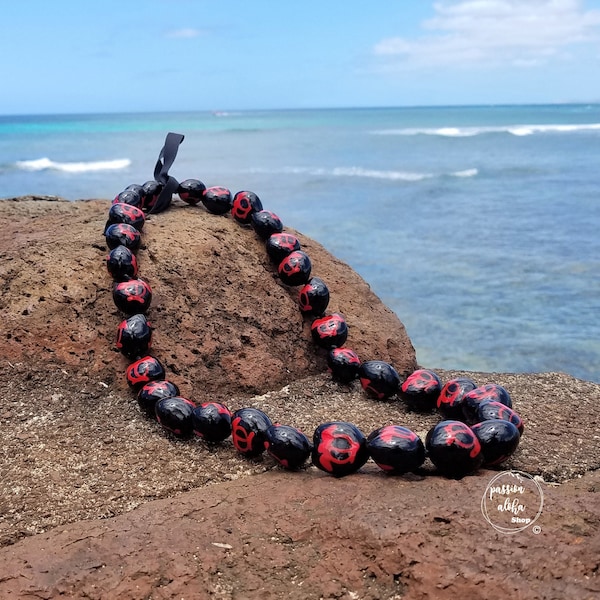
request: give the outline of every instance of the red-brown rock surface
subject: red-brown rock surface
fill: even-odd
[[[483,517],[479,502],[495,472],[483,470],[458,482],[432,475],[430,465],[419,476],[386,477],[370,462],[357,474],[338,481],[309,466],[298,474],[282,472],[268,456],[251,461],[240,458],[228,441],[218,446],[173,440],[142,416],[124,380],[125,359],[113,349],[119,316],[112,302],[102,233],[108,202],[0,201],[0,373],[2,380],[0,395],[0,598],[455,598],[592,598],[600,596],[600,475],[600,386],[563,375],[468,374],[479,383],[494,381],[507,387],[527,424],[520,448],[508,466],[560,484],[543,484],[544,502],[537,535],[530,529],[511,535],[497,533]],[[405,424],[422,435],[440,418],[435,414],[410,414],[398,400],[382,403],[367,398],[358,385],[338,386],[324,371],[324,353],[315,351],[296,303],[297,291],[280,285],[255,233],[197,208],[178,207],[148,220],[140,253],[141,273],[155,288],[151,316],[155,329],[154,350],[184,394],[195,400],[222,399],[232,408],[261,407],[275,420],[299,426],[310,435],[315,425],[334,418],[355,422],[366,433],[385,423]],[[332,291],[331,309],[345,314],[350,327],[349,343],[363,359],[390,360],[403,375],[415,368],[415,354],[401,322],[370,291],[366,283],[312,240],[299,236],[319,275]],[[445,381],[459,373],[438,371]]]
[[[236,393],[261,393],[324,369],[324,353],[316,352],[310,340],[310,322],[303,319],[297,305],[298,288],[283,287],[269,261],[262,242],[251,229],[241,227],[231,218],[212,215],[200,208],[181,205],[147,220],[139,253],[140,275],[148,280],[155,291],[150,316],[155,326],[154,349],[185,390],[195,396],[227,397]],[[0,356],[16,362],[35,351],[40,360],[74,367],[80,372],[102,378],[107,384],[118,378],[115,389],[124,390],[121,374],[128,362],[115,353],[116,328],[121,318],[111,299],[111,280],[104,263],[107,250],[102,234],[109,206],[108,202],[26,202],[4,201],[0,206],[2,222],[2,276],[5,284],[0,292],[0,308],[4,313],[6,332],[2,337]],[[350,342],[365,360],[375,357],[393,362],[400,374],[412,371],[415,365],[414,350],[403,327],[395,315],[383,305],[358,275],[312,240],[299,236],[313,263],[313,273],[326,280],[332,295],[329,311],[344,313],[350,326]]]

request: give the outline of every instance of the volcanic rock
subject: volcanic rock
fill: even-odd
[[[535,526],[511,535],[498,532],[483,517],[480,500],[498,470],[482,470],[459,481],[439,477],[429,463],[417,474],[388,477],[370,461],[356,474],[337,480],[311,466],[296,473],[285,472],[266,454],[250,461],[238,455],[229,440],[217,445],[175,439],[142,414],[125,379],[126,360],[115,348],[116,327],[123,317],[112,303],[111,280],[103,264],[107,250],[102,233],[109,205],[107,201],[68,202],[49,197],[0,201],[0,377],[0,565],[0,598],[345,598],[592,598],[600,595],[600,496],[600,386],[559,373],[531,374],[470,373],[436,370],[443,381],[466,375],[480,385],[493,382],[505,386],[526,426],[518,451],[504,467],[535,475],[543,492],[543,509]],[[231,220],[178,202],[171,209],[147,220],[139,253],[140,273],[154,289],[149,317],[155,329],[152,349],[183,394],[196,402],[218,399],[234,410],[249,405],[265,411],[273,421],[298,427],[311,437],[316,425],[333,419],[353,422],[366,434],[385,424],[405,425],[422,436],[441,418],[436,413],[411,413],[397,397],[383,402],[367,397],[357,381],[346,386],[330,379],[324,353],[311,343],[309,322],[297,308],[297,289],[282,285],[255,232]],[[313,240],[294,232],[311,258],[315,275],[326,281],[332,295],[328,311],[344,314],[350,330],[348,343],[363,360],[388,360],[403,378],[417,367],[414,350],[401,322],[371,291],[367,283]]]

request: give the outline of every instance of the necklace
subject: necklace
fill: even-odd
[[[196,178],[179,182],[168,174],[184,136],[169,132],[157,161],[153,180],[142,185],[132,184],[116,196],[110,208],[104,234],[110,252],[107,258],[107,268],[113,279],[113,298],[118,310],[127,315],[118,326],[116,346],[131,362],[126,371],[126,378],[142,409],[175,437],[189,438],[195,435],[210,444],[221,442],[230,436],[237,451],[248,459],[266,451],[285,469],[300,469],[310,457],[316,467],[337,477],[356,472],[371,458],[386,473],[397,474],[420,470],[428,456],[439,472],[446,476],[459,478],[485,464],[500,464],[516,451],[523,428],[522,420],[512,408],[511,397],[505,389],[495,383],[477,387],[473,381],[465,378],[450,380],[444,384],[434,371],[419,368],[403,381],[391,364],[378,360],[361,361],[357,353],[346,346],[348,328],[343,314],[327,313],[330,295],[326,282],[312,275],[312,262],[296,237],[283,231],[283,224],[277,215],[263,208],[260,198],[251,191],[240,191],[234,195],[225,187],[207,187]],[[412,430],[399,425],[382,426],[366,436],[356,425],[343,421],[331,421],[317,426],[311,441],[304,433],[290,425],[274,424],[262,410],[245,407],[232,413],[225,404],[218,402],[195,403],[181,395],[177,385],[168,380],[163,364],[150,353],[153,326],[146,316],[152,302],[152,288],[138,273],[137,253],[147,214],[160,213],[168,208],[175,193],[190,206],[202,205],[214,215],[230,215],[238,224],[252,229],[265,243],[266,251],[283,285],[299,288],[298,299],[299,309],[305,317],[311,319],[311,337],[315,346],[327,350],[327,363],[333,378],[348,385],[357,379],[367,395],[382,401],[397,396],[412,410],[429,411],[437,407],[444,419],[428,431],[425,443]]]

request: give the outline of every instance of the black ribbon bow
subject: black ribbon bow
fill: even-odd
[[[173,195],[177,190],[179,186],[179,182],[168,173],[176,157],[180,145],[184,139],[184,135],[175,133],[169,132],[166,137],[164,145],[160,152],[154,171],[154,179],[163,186],[163,188],[149,213],[158,213],[167,209],[170,204]]]

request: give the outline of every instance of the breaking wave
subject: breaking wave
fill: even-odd
[[[286,167],[279,170],[255,169],[249,169],[248,172],[257,173],[276,174],[278,173],[307,175],[321,177],[357,177],[395,181],[415,182],[438,177],[457,177],[466,178],[478,175],[478,169],[474,168],[443,173],[434,173],[403,171],[367,169],[360,167],[338,167],[331,169],[300,167]]]
[[[593,123],[591,124],[558,124],[536,125],[516,125],[494,126],[462,127],[422,128],[409,128],[376,130],[369,132],[374,135],[402,135],[406,136],[421,135],[426,135],[446,137],[471,137],[484,134],[495,133],[507,133],[519,137],[531,135],[538,133],[567,133],[593,131],[600,131],[600,123]]]
[[[75,162],[61,162],[53,161],[46,157],[38,159],[23,161],[17,161],[15,164],[16,168],[23,170],[31,171],[54,170],[71,173],[82,173],[95,171],[112,170],[117,170],[127,168],[131,163],[131,159],[118,159],[103,161]]]

